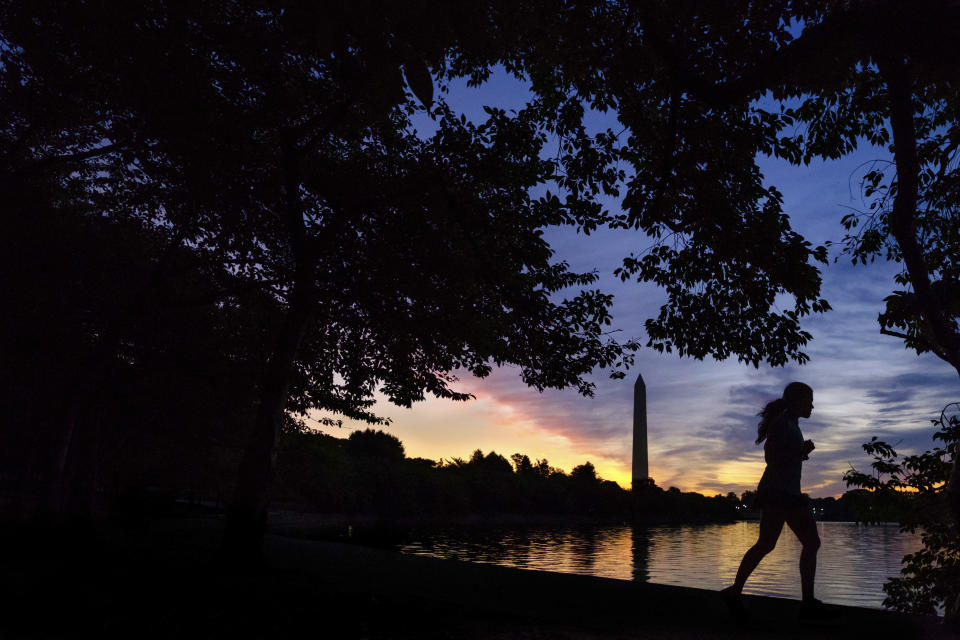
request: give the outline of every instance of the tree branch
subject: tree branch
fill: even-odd
[[[921,246],[916,236],[915,222],[918,197],[920,165],[917,153],[915,124],[913,118],[912,88],[906,65],[902,58],[893,54],[878,56],[877,62],[881,75],[886,83],[890,107],[890,120],[893,137],[898,186],[889,220],[889,227],[900,248],[906,268],[924,320],[930,333],[930,342],[939,348],[938,354],[960,373],[960,336],[947,320],[947,315],[933,293],[928,269]]]
[[[880,332],[881,334],[899,338],[905,340],[909,340],[914,338],[906,334],[894,331],[889,330],[885,328],[881,327]]]
[[[765,90],[784,91],[794,95],[822,88],[833,80],[842,82],[852,65],[858,61],[865,61],[879,48],[909,50],[924,63],[924,68],[950,78],[956,78],[956,65],[949,63],[950,56],[945,54],[945,34],[957,31],[960,26],[960,2],[939,0],[915,0],[909,4],[894,0],[862,0],[835,4],[839,8],[825,14],[820,22],[806,26],[800,35],[779,50],[755,57],[755,63],[738,76],[724,82],[710,82],[686,62],[700,58],[681,46],[671,36],[672,26],[657,24],[656,12],[644,11],[644,3],[635,3],[634,12],[643,28],[643,36],[687,93],[711,107],[722,108],[754,98]]]
[[[313,130],[312,134],[299,148],[300,157],[306,157],[314,152],[321,142],[323,137],[332,131],[350,111],[351,104],[341,101],[333,106],[327,111],[312,118],[294,128],[290,133],[297,138]]]
[[[648,209],[657,219],[661,218],[661,204],[665,192],[670,185],[672,176],[677,160],[679,107],[681,97],[679,92],[675,89],[671,92],[667,131],[667,145],[663,152],[663,158],[660,175],[658,179],[653,201]],[[674,232],[681,232],[683,228],[683,223],[675,224],[668,218],[662,221]]]
[[[713,107],[722,108],[753,98],[759,92],[791,83],[799,89],[806,88],[804,72],[808,73],[815,84],[820,85],[827,70],[845,70],[846,65],[839,61],[841,57],[852,59],[866,54],[865,26],[874,23],[859,4],[855,3],[827,15],[820,23],[807,26],[800,36],[773,54],[759,56],[755,65],[735,78],[725,82],[715,83],[706,80],[694,69],[688,66],[687,61],[698,58],[664,34],[670,34],[670,29],[657,24],[654,14],[643,12],[639,17],[644,36],[681,86],[684,92]]]
[[[111,144],[80,152],[43,158],[32,163],[15,170],[8,174],[8,178],[17,178],[49,168],[54,168],[59,165],[66,165],[96,158],[111,153],[120,149],[123,145],[116,143]]]
[[[941,153],[941,165],[937,174],[937,181],[942,181],[945,177],[946,172],[952,159],[953,155],[960,146],[960,135],[956,138],[952,139],[945,149]]]

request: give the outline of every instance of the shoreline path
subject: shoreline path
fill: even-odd
[[[489,638],[568,638],[572,639],[617,638],[853,638],[960,638],[943,628],[938,618],[910,616],[867,608],[839,606],[840,620],[827,623],[799,623],[796,618],[799,601],[759,596],[744,596],[754,619],[744,625],[734,622],[715,591],[551,572],[525,570],[417,556],[342,543],[309,541],[277,536],[267,536],[268,563],[276,569],[314,572],[329,590],[382,599],[403,610],[476,623],[470,636]]]
[[[156,519],[122,527],[114,524],[56,535],[12,526],[0,527],[0,601],[5,615],[0,616],[0,639],[29,638],[209,638],[213,639],[322,637],[337,640],[593,640],[727,638],[895,639],[960,638],[944,628],[938,618],[908,616],[872,609],[840,606],[841,618],[829,624],[801,624],[796,619],[799,601],[757,596],[744,597],[755,618],[742,626],[733,620],[715,591],[579,575],[517,569],[410,555],[352,544],[270,535],[265,540],[265,566],[247,571],[225,571],[213,562],[222,530],[221,517],[194,519]]]

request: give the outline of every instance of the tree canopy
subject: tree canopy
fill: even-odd
[[[658,241],[648,252],[625,259],[621,274],[664,285],[671,299],[647,325],[651,346],[701,357],[736,355],[749,362],[806,360],[800,349],[809,336],[796,325],[801,316],[829,308],[818,296],[819,276],[810,261],[826,261],[825,247],[812,247],[791,230],[775,185],[765,184],[757,163],[760,156],[775,156],[796,164],[846,155],[861,145],[887,146],[892,159],[863,175],[867,211],[845,218],[847,252],[858,263],[882,257],[904,265],[898,283],[911,289],[893,293],[880,320],[882,331],[902,337],[910,347],[932,351],[960,370],[960,345],[955,304],[957,228],[957,72],[947,44],[960,23],[954,2],[927,2],[909,7],[895,2],[737,2],[714,6],[666,2],[610,3],[570,8],[547,27],[561,35],[536,41],[523,53],[525,68],[538,94],[554,96],[575,113],[577,104],[614,109],[630,136],[613,155],[628,160],[632,170],[625,178],[622,213],[613,224],[641,229]],[[775,294],[793,295],[795,307],[780,314],[770,310]]]
[[[240,469],[228,533],[238,547],[253,548],[262,529],[283,413],[316,408],[377,422],[368,410],[376,388],[403,406],[430,394],[461,400],[468,396],[450,388],[456,368],[485,376],[493,365],[518,364],[523,381],[539,388],[573,386],[588,394],[592,384],[583,377],[597,366],[626,365],[633,347],[605,337],[610,296],[588,289],[596,274],[570,272],[542,239],[543,226],[598,215],[586,187],[564,201],[532,198],[529,189],[555,176],[555,164],[539,157],[546,135],[534,109],[511,115],[492,109],[486,122],[474,126],[431,97],[427,60],[438,61],[457,38],[452,30],[409,20],[408,10],[355,5],[332,12],[297,4],[273,7],[231,3],[176,7],[150,3],[117,9],[96,4],[46,5],[28,11],[14,3],[3,6],[4,105],[7,112],[5,186],[12,215],[26,217],[51,198],[44,185],[56,184],[55,208],[117,222],[131,220],[212,262],[228,282],[210,295],[216,305],[251,288],[275,302],[278,314],[261,318],[267,337],[252,395],[258,398],[252,433]],[[109,332],[91,335],[95,358],[78,371],[99,391],[107,382],[107,370],[144,317],[142,311],[111,316]],[[60,502],[66,460],[75,435],[77,390],[70,388],[53,442],[52,507]],[[430,106],[438,131],[426,138],[411,130],[410,115]],[[462,28],[484,27],[481,14],[454,12],[447,16]],[[594,176],[590,170],[569,184],[588,183]],[[562,301],[555,294],[571,287],[578,290]]]

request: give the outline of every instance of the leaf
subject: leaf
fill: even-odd
[[[432,78],[430,74],[429,69],[424,61],[418,58],[412,58],[403,63],[403,68],[404,76],[408,85],[413,93],[428,110],[431,109],[434,90]]]

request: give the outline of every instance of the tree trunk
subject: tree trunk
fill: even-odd
[[[958,538],[960,538],[960,443],[956,443],[953,449],[953,464],[951,474],[947,484],[946,492],[949,505],[952,512],[955,530]],[[952,601],[945,602],[944,624],[956,631],[960,631],[960,591],[958,591]]]
[[[69,523],[86,525],[92,523],[96,515],[97,497],[100,481],[100,442],[102,431],[102,419],[97,408],[78,422],[70,449],[64,476],[64,486],[62,491],[63,511]],[[98,408],[102,406],[100,397],[94,401],[94,406]]]
[[[269,492],[275,469],[278,442],[295,362],[300,346],[310,326],[314,305],[313,270],[306,249],[306,234],[299,192],[299,167],[300,157],[294,133],[286,132],[282,137],[281,146],[285,207],[290,246],[295,262],[290,306],[277,342],[264,370],[259,389],[260,401],[255,418],[252,435],[242,460],[232,502],[228,509],[226,526],[221,548],[221,564],[238,570],[262,560],[262,544],[266,526]]]
[[[54,436],[51,448],[51,460],[45,475],[44,490],[38,515],[43,523],[53,526],[57,526],[62,523],[65,515],[65,482],[67,463],[70,454],[78,419],[79,405],[79,399],[74,392],[70,392],[70,396],[65,409],[54,426]]]
[[[232,502],[228,508],[226,526],[221,548],[221,562],[239,568],[261,561],[262,556],[262,544],[265,531],[270,488],[275,468],[278,441],[287,401],[296,354],[309,326],[311,311],[305,300],[289,309],[278,343],[261,376],[259,395],[260,399],[251,436],[241,463]]]
[[[53,437],[50,450],[50,460],[43,478],[44,489],[38,514],[44,523],[55,526],[62,525],[66,517],[67,495],[67,464],[71,456],[83,455],[75,452],[81,415],[89,408],[91,396],[100,393],[109,368],[115,356],[120,339],[117,332],[102,340],[93,353],[88,366],[80,366],[74,379],[69,383],[65,398],[57,415],[53,427]]]
[[[154,308],[148,302],[165,276],[169,262],[183,238],[182,231],[178,231],[171,240],[167,249],[161,256],[143,287],[133,296],[126,308],[121,309],[107,326],[86,363],[80,363],[72,381],[66,385],[65,397],[53,428],[53,440],[50,453],[50,461],[46,468],[39,515],[53,524],[61,524],[65,517],[67,493],[66,481],[67,463],[77,437],[76,433],[78,420],[82,412],[91,405],[90,396],[101,394],[121,343],[123,332]]]

